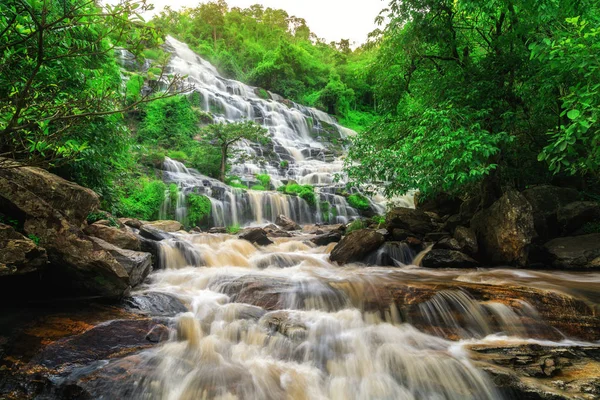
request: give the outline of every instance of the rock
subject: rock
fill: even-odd
[[[434,244],[433,249],[443,249],[450,250],[461,251],[461,247],[457,240],[451,237],[444,237]]]
[[[450,238],[451,236],[449,232],[445,232],[443,231],[441,232],[432,232],[428,233],[423,237],[423,241],[426,242],[437,242],[442,240],[446,238]]]
[[[159,343],[168,340],[170,332],[170,329],[166,326],[162,324],[156,324],[150,331],[146,336],[146,340],[152,343]]]
[[[116,225],[115,222],[107,219],[103,219],[95,222],[91,225],[99,225],[109,227],[114,227],[118,229],[124,228],[126,226],[125,225],[117,221]]]
[[[461,251],[472,256],[476,255],[478,252],[478,246],[477,237],[475,233],[472,229],[461,226],[457,226],[454,232],[454,237],[457,241],[461,248]]]
[[[144,238],[149,239],[155,241],[160,241],[167,238],[172,237],[169,233],[159,230],[152,226],[147,224],[140,227],[139,231],[139,235]]]
[[[402,229],[393,229],[392,234],[392,239],[395,241],[402,241],[413,235],[412,233],[406,230]]]
[[[534,227],[532,208],[526,198],[512,188],[487,209],[477,212],[471,222],[471,227],[476,233],[481,253],[486,263],[494,265],[507,265],[526,266],[530,245],[536,234]]]
[[[476,213],[476,212],[480,210],[480,206],[482,200],[480,196],[475,196],[467,199],[461,204],[458,214],[460,218],[461,224],[466,221],[470,221]]]
[[[416,208],[427,212],[433,212],[442,216],[456,214],[459,212],[462,200],[447,193],[440,193],[433,198],[424,200],[420,200],[418,194],[415,198],[415,204]]]
[[[191,234],[198,234],[203,233],[202,229],[199,227],[194,227],[188,232]]]
[[[127,271],[128,277],[128,282],[131,287],[134,287],[142,283],[144,280],[152,270],[152,263],[151,254],[131,250],[121,249],[99,238],[91,237],[91,240],[95,242],[98,246],[112,255],[117,262]]]
[[[292,237],[292,234],[283,230],[279,229],[280,228],[273,224],[269,224],[263,228],[267,234],[268,237]]]
[[[391,210],[386,217],[386,229],[393,234],[394,229],[400,229],[419,235],[424,235],[433,231],[435,227],[432,222],[430,217],[421,210],[402,207],[398,207]]]
[[[421,265],[426,268],[478,268],[479,263],[467,255],[456,250],[438,249],[432,249],[422,259]]]
[[[99,206],[99,198],[97,194],[91,190],[75,184],[39,168],[31,167],[17,167],[13,168],[4,168],[0,169],[0,176],[8,181],[13,182],[19,186],[21,190],[27,191],[34,195],[37,199],[41,200],[47,204],[52,208],[60,212],[67,220],[70,223],[77,227],[81,226],[91,212],[97,210]]]
[[[575,233],[583,227],[587,223],[600,222],[600,204],[595,202],[585,201],[577,201],[560,208],[557,212],[557,219],[560,231],[562,235],[567,235]]]
[[[284,215],[279,215],[276,220],[275,223],[277,225],[282,229],[288,231],[300,230],[302,228],[297,223],[293,221],[289,218]]]
[[[374,230],[366,229],[361,229],[352,232],[344,237],[331,252],[330,259],[333,262],[337,262],[340,264],[345,264],[353,262],[358,262],[362,260],[371,252],[377,249],[383,244],[385,240],[384,236]]]
[[[88,226],[84,230],[84,232],[89,235],[103,240],[119,248],[137,251],[140,251],[140,241],[133,233],[108,226],[93,224]]]
[[[597,233],[580,236],[557,238],[545,244],[544,247],[550,257],[549,261],[553,267],[563,269],[587,270],[592,269],[600,269],[600,233]]]
[[[524,190],[522,194],[532,206],[535,228],[542,242],[557,237],[560,233],[557,220],[557,211],[562,207],[579,199],[579,193],[575,190],[570,188],[566,188],[549,185],[541,185]]]
[[[267,234],[265,230],[261,228],[246,228],[240,233],[239,238],[261,246],[266,246],[274,243],[271,240],[267,238]]]
[[[118,221],[124,225],[131,227],[131,228],[140,229],[142,225],[146,224],[149,222],[139,220],[134,218],[119,218]]]
[[[442,226],[442,230],[445,231],[453,233],[457,227],[464,223],[463,219],[459,214],[455,214],[448,217]],[[467,223],[470,219],[470,218],[466,220]]]
[[[10,275],[18,275],[25,274],[43,269],[47,265],[48,259],[45,249],[38,246],[30,239],[17,232],[10,226],[0,223],[0,277]]]
[[[328,232],[311,239],[311,242],[317,245],[318,246],[325,246],[329,244],[334,242],[338,242],[342,239],[342,235],[338,232]]]
[[[225,227],[213,227],[208,230],[208,233],[215,234],[226,234],[227,232],[227,228]]]
[[[188,310],[180,300],[174,296],[169,294],[157,292],[147,292],[149,293],[136,294],[131,297],[124,299],[124,303],[129,311],[147,315],[171,317],[183,312],[187,312]]]
[[[171,233],[176,232],[183,230],[183,226],[180,222],[176,221],[168,220],[160,220],[158,221],[154,221],[146,223],[141,227],[149,226],[160,231]]]

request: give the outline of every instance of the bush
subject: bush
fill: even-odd
[[[161,180],[154,180],[144,177],[137,182],[131,183],[125,188],[125,193],[120,199],[117,209],[118,216],[134,218],[144,220],[155,220],[158,216],[160,208],[165,199],[166,186]]]
[[[267,190],[264,186],[260,185],[255,185],[250,188],[252,190],[261,191],[265,191]]]
[[[233,188],[248,189],[246,185],[241,182],[241,178],[240,178],[236,176],[229,176],[225,178],[225,183]]]
[[[279,187],[277,190],[289,195],[295,195],[305,200],[309,205],[314,206],[316,203],[316,197],[314,191],[314,187],[310,185],[289,184],[284,186]]]
[[[369,210],[370,208],[370,203],[368,199],[364,196],[360,194],[353,194],[349,196],[347,200],[350,205],[351,206],[356,209],[363,211]]]
[[[241,228],[239,224],[235,224],[227,228],[227,232],[230,234],[234,235],[240,232]]]
[[[263,187],[267,188],[270,187],[271,179],[271,177],[267,174],[257,174],[256,177],[259,181]],[[261,190],[265,190],[267,189],[263,189]]]
[[[286,160],[284,160],[280,162],[280,168],[284,169],[288,168],[289,164],[290,163]]]
[[[346,229],[346,234],[348,234],[355,230],[364,229],[365,227],[363,221],[359,219],[356,219],[349,224]]]
[[[211,212],[212,208],[212,204],[210,200],[207,196],[192,193],[187,196],[188,215],[188,219],[189,227],[193,227],[197,226],[209,216]]]
[[[107,220],[109,221],[109,225],[115,227],[119,227],[119,223],[114,217],[107,213],[100,211],[96,212],[89,213],[86,219],[88,224],[92,224],[98,221],[103,220]]]

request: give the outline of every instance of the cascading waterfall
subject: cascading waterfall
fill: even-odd
[[[269,174],[274,188],[289,182],[312,185],[316,188],[317,204],[311,205],[301,198],[281,194],[275,191],[255,191],[234,189],[168,158],[164,162],[164,181],[178,185],[181,194],[176,205],[167,200],[161,211],[161,218],[167,218],[169,210],[175,209],[173,217],[186,223],[185,196],[193,192],[208,196],[212,201],[211,224],[217,226],[256,224],[274,222],[278,215],[283,214],[301,224],[320,222],[345,223],[360,215],[338,192],[344,187],[343,168],[344,140],[356,133],[339,125],[333,117],[321,111],[294,103],[271,93],[269,99],[260,98],[258,89],[220,76],[214,66],[199,57],[184,44],[168,36],[166,44],[172,55],[169,67],[171,72],[187,76],[187,81],[199,95],[201,109],[212,114],[216,122],[233,122],[245,120],[253,120],[268,129],[272,144],[268,146],[260,146],[243,140],[235,145],[244,156],[244,162],[234,160],[230,174],[237,176],[249,187],[257,183],[255,174]],[[385,210],[383,197],[371,202],[373,213],[381,213]],[[330,204],[325,213],[320,203]],[[334,182],[335,175],[343,177],[339,182]]]

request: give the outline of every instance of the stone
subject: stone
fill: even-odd
[[[450,250],[461,251],[461,247],[457,240],[451,237],[444,237],[434,244],[433,249],[443,249]]]
[[[119,218],[118,221],[124,225],[131,227],[131,228],[140,229],[142,225],[149,223],[146,221],[141,221],[137,219],[133,218]]]
[[[461,248],[461,251],[472,256],[476,255],[479,250],[478,246],[477,237],[475,233],[472,229],[461,226],[457,226],[454,232],[454,237],[457,241]]]
[[[149,226],[153,228],[161,231],[170,233],[177,232],[183,230],[183,226],[180,222],[171,220],[161,220],[157,221],[148,222],[142,226]]]
[[[433,231],[435,227],[431,220],[431,217],[427,215],[424,211],[416,209],[402,207],[398,207],[391,210],[386,217],[386,229],[393,234],[395,228],[410,232],[414,235],[424,235]],[[400,239],[394,238],[396,240],[402,240]]]
[[[532,207],[525,197],[513,189],[509,189],[505,194],[488,208],[476,213],[471,222],[471,227],[476,233],[480,251],[485,263],[493,265],[525,266],[527,263],[530,245],[533,239],[537,235],[534,226]]]
[[[166,326],[162,324],[157,324],[150,330],[146,336],[146,340],[152,343],[160,343],[169,339],[170,329]]]
[[[334,242],[338,242],[342,239],[342,235],[338,232],[333,231],[331,232],[325,233],[314,238],[310,240],[310,241],[318,246],[325,246],[329,244]]]
[[[20,275],[41,270],[47,265],[48,259],[45,249],[38,246],[30,239],[15,231],[13,227],[0,223],[0,277],[11,275]]]
[[[557,215],[558,210],[568,204],[578,200],[579,194],[575,189],[559,187],[551,185],[539,185],[524,190],[522,194],[532,206],[535,228],[542,243],[559,235],[560,231],[558,226]]]
[[[144,238],[155,241],[160,241],[167,238],[171,237],[171,235],[152,226],[147,224],[140,227],[139,231],[139,235]]]
[[[92,242],[93,241],[103,249],[113,256],[116,261],[126,270],[129,278],[129,286],[134,287],[142,283],[152,270],[152,258],[151,254],[137,251],[122,249],[111,244],[99,238],[91,237]]]
[[[467,255],[456,250],[438,249],[432,249],[423,257],[421,265],[426,268],[478,268],[479,263]]]
[[[99,198],[97,194],[91,190],[83,187],[52,174],[40,168],[19,166],[14,168],[4,168],[0,169],[0,176],[8,181],[16,183],[21,189],[29,192],[62,214],[67,220],[70,223],[79,228],[90,213],[98,209],[99,205]]]
[[[247,228],[242,231],[238,237],[241,239],[249,241],[251,243],[256,244],[262,246],[266,246],[274,243],[267,237],[267,234],[265,230],[257,227],[258,228]]]
[[[284,215],[279,215],[276,220],[275,223],[277,225],[282,229],[288,231],[300,230],[302,228],[298,224],[289,218]]]
[[[444,192],[438,194],[433,198],[421,200],[417,194],[415,197],[415,204],[416,208],[427,212],[433,212],[441,216],[457,214],[463,201],[456,197]]]
[[[563,269],[582,270],[600,270],[600,233],[591,234],[572,237],[555,238],[543,246],[549,255],[549,261],[552,267]]]
[[[378,249],[385,241],[384,236],[374,230],[366,229],[359,229],[348,234],[341,240],[331,252],[330,259],[332,262],[336,262],[342,265],[348,263],[361,261],[370,253]]]
[[[213,227],[208,230],[208,233],[213,234],[224,234],[228,233],[226,227]]]
[[[140,251],[140,242],[136,235],[131,232],[104,225],[93,224],[84,228],[84,232],[90,236],[99,238],[119,248],[137,251]]]
[[[274,224],[269,224],[263,228],[267,234],[268,237],[293,237],[291,236],[293,235],[286,231],[282,230]]]
[[[189,311],[180,300],[174,296],[166,293],[154,292],[145,292],[147,293],[136,294],[124,299],[123,302],[128,310],[137,313],[145,315],[172,317],[178,314]]]
[[[454,232],[456,228],[462,224],[463,224],[463,219],[459,214],[455,214],[448,217],[442,226],[442,230],[452,233]],[[466,221],[468,222],[470,218]]]
[[[600,204],[596,202],[586,201],[579,201],[568,204],[557,211],[557,219],[560,231],[562,235],[569,235],[575,233],[583,227],[587,223],[600,222]]]
[[[402,241],[408,238],[408,237],[412,237],[414,235],[412,233],[406,230],[402,229],[393,229],[392,234],[392,240],[397,241]]]
[[[449,232],[446,232],[442,231],[440,232],[432,232],[428,233],[423,237],[423,241],[426,242],[437,242],[442,240],[446,238],[450,238],[451,236]]]

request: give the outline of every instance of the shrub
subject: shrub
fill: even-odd
[[[284,186],[279,187],[277,190],[289,195],[295,195],[305,200],[309,205],[314,206],[316,203],[316,197],[314,191],[314,187],[310,185],[289,184]]]
[[[153,180],[144,177],[137,182],[131,184],[125,189],[125,193],[120,199],[118,210],[118,214],[123,217],[130,217],[145,220],[153,220],[157,218],[161,206],[165,199],[166,186],[161,180]]]
[[[355,230],[364,229],[365,226],[364,225],[362,220],[358,219],[356,219],[349,224],[346,229],[346,234],[348,234]]]
[[[192,193],[187,196],[188,216],[188,222],[190,227],[194,227],[197,226],[210,215],[212,208],[212,204],[210,200],[207,196]]]
[[[251,190],[262,191],[268,190],[263,186],[261,185],[255,185],[250,188]]]
[[[168,157],[175,160],[182,162],[186,162],[189,158],[187,154],[185,152],[178,150],[172,150],[168,151]]]
[[[234,235],[240,232],[241,228],[239,224],[235,224],[233,225],[228,227],[227,230],[228,233]]]
[[[237,176],[229,176],[225,178],[225,183],[233,188],[248,189],[247,185],[245,185],[241,182],[241,178]]]
[[[354,208],[363,211],[370,209],[370,203],[368,199],[364,196],[360,194],[352,194],[347,199],[349,204]]]
[[[267,174],[257,174],[256,177],[258,179],[262,186],[263,186],[266,188],[270,187],[271,179],[271,177]]]
[[[289,164],[290,163],[286,160],[282,160],[280,163],[280,168],[284,169],[288,168]]]

